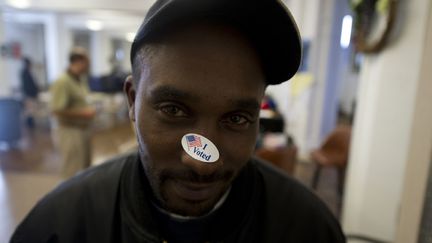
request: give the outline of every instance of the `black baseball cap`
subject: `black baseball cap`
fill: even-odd
[[[301,63],[302,49],[301,38],[296,24],[289,10],[278,0],[157,0],[149,10],[143,22],[136,35],[131,48],[131,63],[133,64],[137,51],[145,44],[153,42],[164,37],[165,34],[178,30],[181,26],[206,21],[225,24],[233,27],[237,29],[247,37],[255,48],[261,60],[266,79],[266,84],[278,84],[290,79],[297,71]]]

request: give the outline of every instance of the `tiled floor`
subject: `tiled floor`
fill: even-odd
[[[2,173],[0,170],[0,242],[8,242],[11,234],[16,226],[25,216],[28,212],[40,198],[55,187],[61,180],[58,175],[51,174],[31,173],[27,172],[23,173],[12,171]]]
[[[341,200],[340,196],[337,191],[337,172],[330,168],[323,168],[320,177],[317,190],[314,192],[321,198],[331,211],[337,218],[340,218]],[[294,177],[311,189],[312,176],[315,169],[314,164],[307,162],[298,162],[296,168]]]
[[[2,148],[0,151],[0,169],[4,171],[31,172],[35,173],[52,174],[58,173],[61,167],[59,154],[54,147],[48,128],[39,128],[32,131],[27,131],[26,129],[22,129],[23,133],[22,139],[14,146],[9,146],[2,142]]]
[[[4,145],[0,144],[0,243],[7,242],[16,226],[40,198],[55,187],[61,180],[59,173],[61,166],[60,157],[54,146],[48,128],[39,128],[31,133],[24,131],[24,136],[18,147],[6,149]],[[92,160],[94,165],[101,163],[107,158],[112,156],[136,148],[135,136],[129,123],[124,122],[114,126],[109,129],[101,129],[94,133],[92,140],[93,149]],[[339,198],[335,190],[336,186],[335,175],[334,171],[324,169],[317,193],[337,216],[338,215],[339,203]],[[314,168],[313,164],[309,163],[298,163],[294,176],[307,186],[309,187]]]

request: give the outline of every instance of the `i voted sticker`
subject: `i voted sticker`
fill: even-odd
[[[216,162],[219,158],[219,152],[217,148],[210,140],[203,136],[198,134],[190,133],[183,136],[181,142],[183,149],[193,158],[200,161],[209,163]]]

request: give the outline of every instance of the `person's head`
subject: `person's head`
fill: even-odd
[[[69,70],[76,75],[81,75],[87,73],[89,68],[89,58],[86,50],[80,47],[76,47],[70,52],[69,57]]]
[[[173,213],[190,216],[203,215],[211,209],[229,187],[236,176],[252,156],[258,132],[258,124],[260,105],[266,86],[271,83],[281,82],[291,77],[298,67],[300,53],[299,37],[296,31],[292,47],[288,48],[294,59],[286,61],[295,67],[289,65],[285,68],[292,71],[277,70],[270,66],[265,57],[273,56],[278,51],[266,52],[273,47],[257,46],[261,45],[235,23],[199,16],[199,21],[173,21],[170,28],[166,26],[156,29],[148,21],[164,22],[158,14],[169,14],[174,12],[163,12],[166,7],[175,3],[182,4],[188,0],[157,1],[150,11],[133,44],[131,54],[133,69],[133,78],[126,81],[125,88],[130,107],[129,112],[131,120],[135,123],[141,158],[146,175],[156,198],[163,207]],[[203,163],[193,158],[182,148],[181,140],[184,135],[190,133],[200,134],[213,142],[221,155],[215,163]],[[281,6],[277,4],[292,24],[283,28],[295,28],[290,16]],[[203,2],[223,3],[227,4],[228,0],[204,0]],[[272,0],[258,0],[256,4],[260,5],[267,1],[280,4]],[[255,16],[265,18],[269,13],[264,12]],[[144,31],[148,36],[140,36]],[[184,16],[191,16],[188,12]]]
[[[26,69],[30,69],[31,67],[31,63],[32,65],[30,58],[26,57],[25,57],[22,59],[23,63],[23,68]]]

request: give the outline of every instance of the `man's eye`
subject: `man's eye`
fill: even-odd
[[[234,124],[237,125],[243,125],[250,122],[249,121],[249,120],[243,116],[239,115],[233,115],[229,117],[229,121]]]
[[[252,123],[251,119],[244,115],[238,114],[233,114],[235,115],[230,115],[224,119],[224,123],[227,127],[231,129],[241,131],[239,130],[244,130],[248,129],[253,122]]]
[[[175,105],[166,105],[159,108],[159,110],[165,114],[170,116],[177,117],[184,117],[188,115],[179,107]]]

